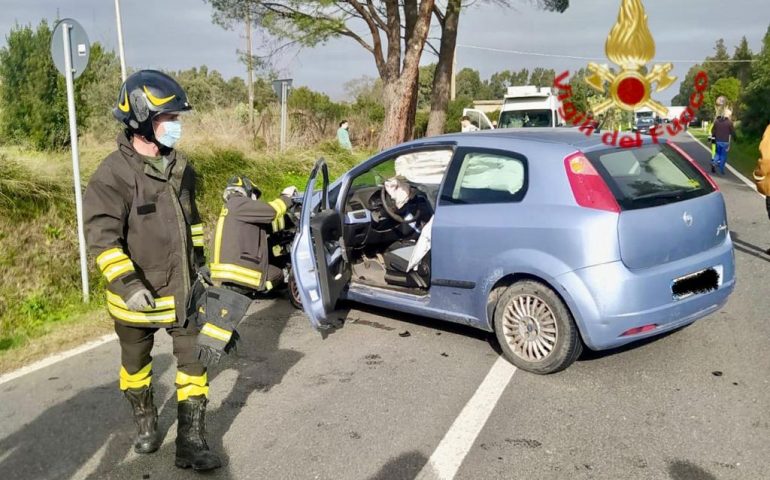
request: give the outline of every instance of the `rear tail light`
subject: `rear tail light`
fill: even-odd
[[[667,144],[678,153],[686,159],[706,178],[715,191],[719,191],[720,190],[718,186],[710,175],[705,172],[697,162],[682,149],[670,140],[668,140]]]
[[[621,337],[626,336],[634,335],[651,331],[657,328],[658,324],[650,324],[630,329],[626,331],[620,335]]]
[[[606,183],[586,157],[581,152],[577,152],[566,157],[564,161],[567,174],[573,194],[578,205],[583,207],[619,213],[621,209],[615,197],[610,190]]]

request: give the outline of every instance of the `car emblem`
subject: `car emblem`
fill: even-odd
[[[693,223],[693,219],[692,215],[688,212],[684,212],[682,219],[687,227],[691,227]]]

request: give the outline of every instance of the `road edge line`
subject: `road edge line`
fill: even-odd
[[[764,197],[757,189],[755,183],[750,180],[728,163],[725,165],[728,170],[740,180],[755,191],[759,195]],[[687,134],[698,144],[711,154],[711,150],[692,134],[691,132],[687,131]]]
[[[468,401],[440,442],[427,462],[414,480],[452,480],[455,476],[488,420],[503,393],[507,387],[517,368],[502,357],[498,357],[473,395]]]
[[[69,350],[63,352],[57,353],[28,365],[4,374],[0,375],[0,385],[11,381],[49,366],[64,360],[96,348],[109,342],[117,339],[116,333],[110,333],[99,338]]]

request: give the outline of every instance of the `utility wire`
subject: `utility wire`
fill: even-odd
[[[568,55],[533,52],[528,52],[516,50],[503,49],[461,44],[457,43],[457,48],[463,48],[521,55],[568,59],[582,60],[605,61],[608,59],[604,57],[591,57]],[[695,64],[710,63],[749,63],[759,61],[755,59],[747,60],[656,60],[656,63],[691,63]]]

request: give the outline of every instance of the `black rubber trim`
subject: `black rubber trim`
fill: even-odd
[[[474,289],[476,285],[475,282],[456,280],[441,279],[432,280],[432,285],[464,289]]]

